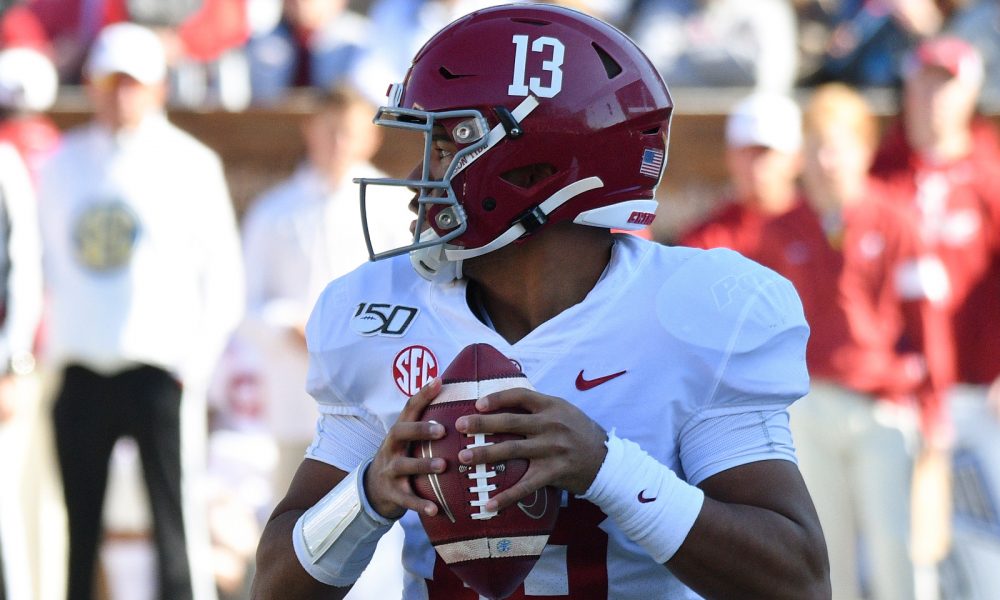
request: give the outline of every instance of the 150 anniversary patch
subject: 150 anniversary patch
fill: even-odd
[[[356,333],[366,336],[382,335],[392,337],[400,337],[404,335],[420,311],[414,307],[381,303],[370,303],[364,302],[359,304],[351,321],[351,327]]]

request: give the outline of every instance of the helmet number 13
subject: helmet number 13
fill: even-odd
[[[525,83],[529,44],[529,37],[525,35],[514,35],[512,41],[516,47],[512,84],[508,88],[508,94],[512,96],[527,96],[531,92],[540,97],[547,98],[552,98],[561,91],[562,83],[562,67],[565,48],[562,42],[555,38],[545,36],[537,38],[530,45],[531,53],[542,53],[547,45],[552,48],[551,60],[542,60],[542,69],[550,73],[550,80],[548,85],[543,85],[540,77],[532,77]]]

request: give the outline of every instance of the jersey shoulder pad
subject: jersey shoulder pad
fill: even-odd
[[[695,354],[706,371],[704,375],[713,379],[714,391],[710,402],[751,402],[769,396],[795,399],[807,392],[808,378],[805,362],[805,347],[809,331],[798,295],[790,282],[778,274],[729,249],[693,251],[686,261],[675,270],[657,296],[658,317],[668,336],[680,342],[687,351]]]

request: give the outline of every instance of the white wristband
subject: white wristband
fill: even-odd
[[[379,515],[369,504],[364,492],[363,478],[370,461],[364,463],[350,473],[324,497],[300,517],[293,528],[293,545],[296,556],[303,567],[312,577],[325,584],[341,587],[354,584],[370,561],[379,540],[391,527],[394,522]]]
[[[579,497],[595,504],[612,519],[628,538],[640,545],[657,563],[664,563],[674,555],[686,538],[700,512],[704,499],[702,490],[682,480],[668,467],[657,461],[633,442],[618,438],[612,430],[606,443],[608,453],[594,481],[586,493]]]

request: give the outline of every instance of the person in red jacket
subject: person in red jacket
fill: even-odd
[[[918,46],[905,64],[902,114],[885,136],[873,171],[900,189],[899,202],[918,219],[924,239],[944,265],[950,287],[946,302],[956,352],[954,365],[959,383],[948,396],[955,425],[954,470],[954,539],[952,556],[942,565],[953,573],[942,580],[955,582],[967,597],[990,598],[1000,589],[1000,570],[989,566],[1000,553],[1000,417],[1000,353],[995,350],[1000,333],[1000,147],[996,129],[975,111],[984,76],[982,57],[972,45],[956,37],[934,38]]]
[[[733,192],[709,217],[680,236],[680,245],[705,248],[724,247],[732,249],[779,272],[796,284],[811,330],[807,351],[811,376],[835,380],[838,375],[833,356],[835,349],[846,344],[848,330],[844,313],[828,300],[837,296],[836,279],[829,277],[816,278],[812,273],[829,273],[839,271],[839,256],[828,249],[816,216],[796,187],[801,167],[801,112],[797,104],[787,96],[757,93],[743,99],[732,108],[726,122],[726,160]]]
[[[949,429],[941,411],[942,388],[950,381],[948,354],[930,360],[923,348],[930,345],[946,353],[948,339],[941,310],[929,298],[942,298],[944,291],[927,273],[941,272],[924,253],[914,221],[883,197],[891,190],[866,175],[877,143],[877,124],[863,99],[847,87],[836,85],[820,88],[805,114],[805,142],[800,155],[785,155],[786,163],[802,166],[803,193],[796,192],[794,171],[770,170],[751,179],[732,169],[735,188],[752,190],[683,237],[684,243],[698,245],[725,244],[787,277],[798,290],[811,331],[807,354],[813,389],[791,416],[802,473],[813,495],[828,538],[834,598],[861,597],[856,544],[859,535],[867,544],[873,598],[914,597],[915,571],[909,554],[911,485],[917,439],[947,439]],[[775,203],[768,189],[786,189],[785,204]],[[753,112],[762,130],[770,106]],[[729,130],[746,117],[737,106]],[[759,148],[761,155],[777,152],[775,148]],[[756,169],[767,171],[767,162]]]
[[[804,237],[797,242],[813,247],[817,255],[830,253],[829,264],[840,264],[837,270],[802,269],[788,273],[802,294],[827,293],[819,282],[835,283],[834,295],[816,299],[842,314],[849,335],[831,348],[826,372],[814,372],[812,391],[791,418],[803,473],[815,498],[828,539],[835,597],[861,597],[856,544],[858,536],[866,543],[872,598],[914,597],[916,571],[911,551],[925,536],[911,531],[912,480],[915,465],[936,464],[937,448],[948,443],[952,431],[943,411],[943,397],[952,379],[949,337],[942,302],[945,291],[939,262],[924,249],[915,221],[890,200],[891,190],[867,174],[877,142],[877,126],[864,97],[840,83],[818,88],[805,111],[802,183],[806,198],[824,237]],[[804,220],[800,230],[808,231]]]

